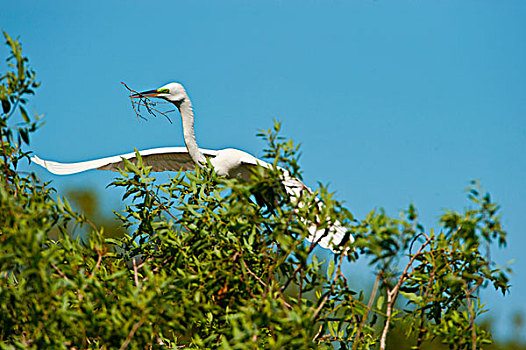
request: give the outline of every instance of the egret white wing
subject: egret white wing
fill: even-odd
[[[306,238],[307,241],[312,242],[317,242],[321,247],[330,249],[334,252],[338,252],[342,250],[337,248],[345,239],[347,235],[351,243],[354,242],[354,238],[348,231],[339,221],[335,221],[328,229],[318,229],[318,225],[311,223],[308,229],[309,234]],[[283,169],[282,182],[286,191],[293,199],[300,200],[303,191],[307,191],[312,194],[314,192],[300,180],[298,178],[291,176],[287,170]],[[241,162],[248,167],[259,165],[267,168],[271,167],[271,164],[251,156],[246,156],[241,159]],[[324,205],[322,201],[317,198],[317,205],[322,206]],[[302,207],[303,203],[299,203],[298,206]]]
[[[128,153],[94,160],[72,163],[63,163],[42,159],[37,156],[33,156],[31,160],[45,168],[52,173],[59,175],[68,175],[94,169],[103,170],[117,171],[117,169],[124,169],[124,165],[123,158],[135,163],[136,159],[135,152]],[[186,147],[164,147],[139,151],[145,165],[152,167],[152,171],[158,172],[165,171],[194,170],[195,165],[187,151]],[[217,151],[213,150],[201,149],[201,151],[205,156],[212,157],[216,157]]]
[[[309,234],[306,238],[307,241],[312,242],[318,242],[318,245],[324,248],[328,248],[335,252],[340,251],[336,249],[344,240],[347,234],[351,242],[354,242],[354,238],[340,222],[336,220],[331,226],[326,229],[318,229],[318,225],[313,223],[308,227]],[[287,192],[294,198],[301,198],[301,194],[303,191],[307,191],[312,194],[314,192],[300,180],[285,173],[282,182]],[[324,206],[323,202],[317,198],[317,206]]]

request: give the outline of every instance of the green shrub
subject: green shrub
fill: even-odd
[[[401,326],[416,349],[436,339],[453,349],[474,349],[491,342],[490,334],[474,321],[484,310],[478,291],[490,285],[504,293],[508,290],[506,271],[501,270],[488,258],[492,242],[505,245],[505,234],[500,225],[497,205],[474,184],[468,193],[474,207],[462,213],[449,211],[441,217],[441,232],[425,232],[418,222],[418,213],[412,205],[401,218],[390,218],[382,211],[372,211],[364,220],[357,220],[322,187],[317,194],[326,205],[318,207],[314,196],[306,193],[301,199],[304,205],[296,206],[280,185],[280,169],[256,170],[250,183],[221,178],[208,169],[176,174],[166,183],[159,184],[139,159],[137,164],[129,163],[112,185],[123,188],[128,204],[122,213],[116,213],[127,233],[121,237],[108,235],[84,216],[75,212],[64,198],[54,195],[54,190],[35,176],[18,170],[18,163],[28,158],[29,135],[39,128],[39,116],[31,116],[23,109],[27,98],[39,86],[18,42],[3,33],[13,55],[8,60],[7,73],[0,78],[1,121],[0,192],[0,347],[4,349],[216,348],[227,349],[331,349],[335,346],[345,349],[386,348],[388,331]],[[303,241],[307,234],[306,222],[317,222],[322,229],[336,220],[342,222],[356,238],[349,255],[333,255],[327,262],[319,260],[312,252],[314,245]],[[261,134],[268,141],[267,158],[299,175],[295,144],[278,136],[279,128],[277,124]],[[342,263],[367,258],[377,277],[375,285],[367,292],[350,289]],[[71,223],[87,225],[91,234],[83,239],[74,236]],[[19,116],[21,123],[12,123]]]

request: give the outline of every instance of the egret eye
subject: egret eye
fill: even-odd
[[[159,89],[158,92],[160,93],[164,93],[168,94],[169,93],[169,89]]]

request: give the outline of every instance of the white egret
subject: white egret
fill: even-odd
[[[270,164],[259,159],[246,152],[236,149],[210,150],[199,148],[196,141],[194,130],[194,116],[191,102],[183,86],[178,83],[169,83],[161,88],[133,94],[131,98],[138,98],[153,97],[163,99],[174,104],[179,111],[182,119],[184,139],[186,147],[168,147],[143,150],[139,152],[145,165],[152,167],[152,171],[178,171],[182,168],[185,172],[195,170],[195,165],[206,166],[206,159],[210,158],[210,163],[218,174],[222,176],[241,178],[246,180],[250,179],[250,168],[258,165],[269,168]],[[124,167],[123,157],[133,162],[137,159],[134,152],[120,155],[88,161],[73,163],[62,163],[41,159],[36,156],[31,157],[32,161],[42,166],[54,174],[63,175],[73,174],[93,169],[115,171]],[[318,229],[314,223],[310,226],[307,241],[316,242],[321,246],[336,251],[340,251],[337,247],[346,238],[347,230],[336,220],[329,229]],[[313,192],[298,179],[289,175],[287,171],[283,171],[282,182],[290,196],[300,199],[302,191]],[[349,235],[348,239],[353,241],[353,237]]]

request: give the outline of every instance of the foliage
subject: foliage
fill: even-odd
[[[126,168],[112,185],[123,189],[127,205],[123,212],[116,214],[129,234],[110,236],[84,216],[75,212],[63,197],[52,198],[54,190],[31,174],[18,171],[18,162],[29,155],[21,146],[38,127],[38,117],[31,118],[23,107],[27,97],[38,85],[18,42],[3,33],[13,54],[9,61],[9,72],[1,77],[0,96],[3,108],[0,128],[2,144],[0,190],[0,347],[4,349],[129,348],[314,349],[387,347],[389,330],[401,327],[413,341],[415,350],[438,340],[453,349],[475,349],[491,342],[490,334],[474,320],[485,310],[478,294],[480,289],[490,285],[504,293],[509,289],[506,272],[489,259],[493,241],[505,246],[505,234],[500,225],[497,205],[474,184],[468,192],[474,206],[462,212],[448,211],[440,219],[440,233],[428,232],[419,224],[417,210],[411,205],[402,218],[390,218],[382,211],[372,211],[364,220],[357,220],[322,187],[317,193],[325,205],[320,207],[314,195],[305,192],[299,200],[288,197],[280,184],[281,165],[298,175],[297,146],[278,136],[280,124],[262,133],[269,145],[266,154],[275,165],[271,170],[255,169],[252,182],[221,178],[209,168],[199,169],[194,173],[177,173],[167,183],[158,184],[139,156],[137,165],[126,161]],[[347,226],[356,239],[349,255],[336,254],[325,263],[313,254],[314,244],[305,244],[308,222],[327,229],[336,219]],[[367,292],[350,290],[344,265],[366,257],[378,275],[373,288]],[[84,240],[76,239],[71,222],[87,225],[92,233]],[[14,129],[9,124],[16,109],[24,120]]]

